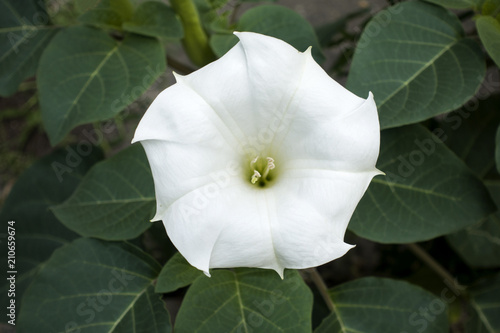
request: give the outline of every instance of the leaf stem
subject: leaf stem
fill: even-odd
[[[328,289],[323,279],[315,267],[306,269],[305,270],[309,275],[312,281],[315,285],[328,308],[331,312],[335,312],[335,306],[330,297],[328,293]]]
[[[446,281],[453,283],[455,288],[462,291],[465,287],[459,284],[456,280],[444,267],[425,251],[422,247],[415,243],[411,243],[406,245],[413,254],[421,260],[426,264],[438,275]]]
[[[173,8],[179,16],[182,22],[184,30],[183,46],[192,62],[198,66],[203,66],[216,59],[209,45],[207,35],[203,29],[197,9],[192,0],[171,0],[170,2]]]

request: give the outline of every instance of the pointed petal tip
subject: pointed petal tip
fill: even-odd
[[[211,276],[211,275],[207,269],[207,271],[203,270],[202,270],[205,275],[210,278]]]
[[[178,82],[182,81],[184,76],[175,72],[176,71],[172,71],[172,73],[176,81],[177,82]]]
[[[274,269],[278,274],[283,281],[284,279],[284,268],[274,268]]]

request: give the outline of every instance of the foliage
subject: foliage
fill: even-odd
[[[42,119],[45,139],[56,149],[23,172],[4,201],[0,216],[5,231],[15,229],[15,262],[3,280],[3,291],[13,287],[8,277],[15,276],[15,298],[4,292],[0,297],[4,309],[15,299],[15,316],[4,316],[1,321],[16,325],[17,332],[423,332],[499,332],[500,266],[500,132],[498,67],[500,63],[500,2],[496,0],[439,0],[388,1],[385,8],[358,10],[316,28],[304,16],[275,2],[249,0],[143,1],[120,0],[80,1],[4,0],[0,2],[0,95],[5,98],[7,109],[17,111],[21,120]],[[315,270],[286,270],[283,281],[274,271],[243,268],[213,270],[210,279],[188,264],[178,252],[171,257],[152,248],[152,238],[164,233],[163,228],[150,228],[155,204],[152,176],[143,148],[138,144],[128,147],[138,116],[147,106],[140,96],[158,92],[155,83],[168,65],[183,75],[225,54],[237,41],[234,31],[254,31],[283,39],[301,51],[311,46],[315,60],[349,89],[365,99],[371,90],[377,103],[382,132],[378,168],[386,173],[374,179],[350,220],[348,238],[360,245],[344,258]],[[178,314],[172,319],[163,301],[181,300]],[[9,103],[17,99],[33,101],[35,108],[11,107]],[[8,263],[7,242],[2,241],[2,262]],[[1,121],[8,127],[6,112]],[[16,133],[30,139],[30,133]]]

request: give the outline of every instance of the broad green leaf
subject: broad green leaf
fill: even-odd
[[[172,8],[160,2],[150,1],[141,4],[136,10],[132,18],[132,20],[123,24],[123,29],[131,32],[148,36],[170,39],[179,39],[183,37],[183,28],[180,20]]]
[[[448,332],[447,311],[447,305],[444,301],[419,287],[410,284],[406,282],[382,278],[374,278],[370,277],[357,280],[343,284],[330,290],[329,294],[335,307],[334,312],[326,318],[314,333],[350,333],[399,332],[403,333],[410,332],[442,333]]]
[[[311,329],[312,295],[310,290],[305,284],[297,271],[287,270],[283,281],[274,271],[253,269],[235,269],[234,271],[222,270],[214,270],[210,278],[203,276],[199,277],[188,290],[177,316],[175,326],[175,333],[234,332],[285,332],[310,333]]]
[[[476,21],[476,25],[479,36],[483,44],[491,58],[495,61],[496,65],[500,67],[500,22],[494,18],[490,16],[480,16]]]
[[[78,16],[78,21],[84,24],[95,27],[105,29],[115,29],[120,30],[123,23],[123,19],[120,14],[113,10],[108,8],[96,8],[86,12],[79,17]]]
[[[132,19],[133,7],[129,0],[99,0],[99,2],[89,7],[83,14],[78,17],[78,20],[83,23],[88,25],[100,28],[121,30],[122,24],[124,21]]]
[[[58,150],[36,162],[21,175],[15,184],[6,200],[0,213],[0,219],[4,222],[2,233],[7,233],[7,221],[14,221],[16,248],[15,269],[18,273],[16,279],[16,298],[18,307],[25,290],[39,270],[55,249],[78,237],[78,235],[69,230],[60,223],[49,209],[50,205],[62,202],[71,194],[87,170],[102,157],[101,151],[96,149],[89,155],[76,159],[74,153],[77,147],[73,146]],[[0,259],[7,265],[7,257],[6,244],[8,240],[4,234],[0,241],[3,250],[0,255]],[[6,291],[9,289],[4,275],[7,270],[3,269],[1,288]],[[63,165],[68,168],[66,174],[62,175],[57,172],[59,165]],[[7,304],[7,292],[0,294],[0,301],[2,305]],[[4,321],[8,318],[4,317],[0,321]]]
[[[53,145],[59,142],[71,129],[80,124],[107,119],[115,115],[141,95],[165,69],[165,54],[158,39],[143,37],[133,34],[128,35],[121,41],[115,40],[103,31],[87,27],[76,26],[64,30],[57,34],[45,51],[40,61],[37,80],[39,89],[43,123]]]
[[[454,14],[441,7],[417,1],[407,1],[399,4],[377,14],[366,27],[357,45],[347,83],[347,88],[362,97],[368,96],[369,90],[373,92],[378,107],[381,129],[415,123],[458,108],[474,95],[485,75],[485,61],[478,44],[471,39],[465,38],[461,23]]]
[[[453,234],[447,235],[447,240],[454,250],[459,253],[468,265],[472,267],[496,267],[500,266],[500,212],[496,212],[476,224]],[[497,206],[497,209],[500,208],[500,182],[490,182],[488,186],[489,191]]]
[[[263,5],[251,9],[247,11],[242,15],[235,28],[236,31],[249,31],[271,36],[281,39],[295,47],[300,51],[304,51],[310,46],[312,46],[312,53],[315,59],[318,63],[322,63],[325,59],[314,30],[308,21],[294,11],[285,7],[274,5]],[[236,44],[239,39],[230,32],[227,34],[214,34],[210,40],[210,44],[216,55],[220,57]]]
[[[378,176],[373,179],[367,191],[356,209],[349,225],[350,229],[360,236],[382,243],[406,243],[426,240],[457,231],[478,222],[496,210],[485,186],[462,161],[458,158],[435,136],[419,125],[414,125],[381,131],[381,149],[377,166],[387,176]],[[442,139],[444,131],[442,130],[435,133]]]
[[[425,0],[425,1],[439,5],[444,7],[456,9],[476,9],[483,0]]]
[[[484,83],[483,88],[484,92],[476,98],[471,99],[465,106],[456,111],[450,113],[446,115],[439,120],[439,126],[444,132],[443,137],[446,144],[474,171],[479,178],[484,179],[497,177],[497,173],[495,169],[495,137],[498,125],[500,124],[500,114],[498,111],[498,106],[500,102],[500,95],[495,95],[491,96],[500,86],[499,82],[491,82],[490,77]]]
[[[472,305],[477,312],[481,321],[487,329],[487,332],[492,333],[496,333],[500,332],[500,274],[498,274],[490,279],[481,282],[473,288],[471,290],[471,301]]]
[[[42,333],[65,332],[96,333],[171,332],[169,315],[159,295],[154,293],[153,283],[160,270],[159,264],[147,254],[138,248],[127,243],[107,242],[92,239],[80,238],[70,244],[55,251],[53,255],[42,268],[34,281],[26,292],[16,327],[20,332],[37,332]]]
[[[167,263],[162,269],[158,278],[157,283],[155,288],[155,292],[160,293],[168,293],[189,285],[195,281],[198,277],[203,276],[203,272],[190,265],[180,253],[176,253]]]
[[[47,25],[50,20],[48,14],[42,6],[43,2],[32,0],[26,0],[22,1],[14,0],[2,0],[0,3],[0,48],[3,52],[0,56],[0,92],[0,96],[8,96],[14,94],[17,90],[20,83],[35,74],[41,54],[58,29],[53,26]]]
[[[52,208],[57,218],[69,228],[83,236],[112,240],[122,240],[135,238],[151,226],[150,220],[154,214],[155,204],[154,187],[151,173],[144,150],[139,143],[126,149],[114,156],[94,166],[84,178],[71,197],[63,203]]]

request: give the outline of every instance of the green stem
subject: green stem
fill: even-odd
[[[172,6],[181,19],[184,30],[184,37],[182,41],[187,54],[194,64],[201,67],[216,59],[209,45],[207,36],[201,24],[198,12],[192,0],[171,0],[170,2]]]
[[[454,283],[457,290],[463,290],[465,287],[455,282],[456,280],[446,269],[431,256],[424,250],[418,245],[414,243],[409,243],[411,244],[407,244],[408,248],[420,259],[425,263],[438,275],[445,280],[451,283]]]
[[[335,312],[336,310],[335,306],[330,297],[328,293],[328,289],[323,279],[315,267],[307,269],[304,270],[310,275],[311,280],[315,285],[328,308],[331,312]]]

